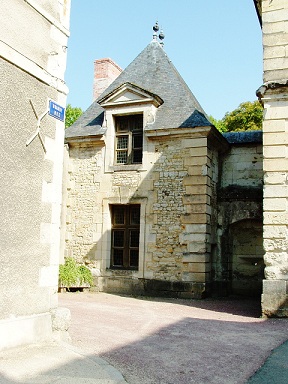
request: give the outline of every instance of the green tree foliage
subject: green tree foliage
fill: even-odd
[[[228,132],[227,131],[227,129],[222,120],[218,120],[214,118],[214,117],[210,115],[209,118],[210,122],[222,133]]]
[[[71,126],[82,114],[83,113],[82,109],[77,107],[72,107],[69,103],[66,108],[65,121],[65,128],[67,128]]]
[[[238,108],[231,112],[227,112],[222,120],[222,121],[226,128],[228,132],[233,131],[247,131],[262,130],[263,108],[258,100],[253,102],[244,102],[240,104]]]
[[[209,118],[212,124],[222,133],[226,132],[237,131],[247,131],[262,130],[263,112],[263,108],[257,100],[253,102],[244,102],[239,105],[236,109],[231,112],[227,112],[224,117],[220,120],[216,120],[210,115]]]

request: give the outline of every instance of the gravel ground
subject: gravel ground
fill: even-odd
[[[129,384],[165,384],[208,383],[227,384],[244,383],[262,365],[273,349],[288,339],[288,319],[260,319],[260,302],[255,300],[224,299],[188,300],[145,298],[137,298],[101,293],[61,293],[59,297],[59,305],[71,309],[72,323],[69,331],[73,344],[91,355],[102,357],[121,372]]]

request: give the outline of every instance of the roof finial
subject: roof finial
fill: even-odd
[[[163,48],[164,45],[163,40],[165,37],[165,36],[162,29],[161,30],[159,36],[160,42],[160,44]]]
[[[153,27],[153,32],[154,30],[153,36],[153,40],[157,40],[157,32],[159,31],[159,27],[158,22],[157,20],[155,24]]]
[[[160,45],[163,47],[164,45],[163,40],[165,37],[165,36],[162,29],[161,30],[158,36],[157,33],[159,31],[159,27],[158,22],[157,20],[155,24],[153,27],[153,31],[154,31],[153,35],[153,39],[154,41],[158,41],[158,37],[160,41]]]

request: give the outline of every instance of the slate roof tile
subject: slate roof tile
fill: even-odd
[[[157,110],[155,122],[149,126],[149,129],[158,129],[186,127],[207,126],[211,125],[204,111],[193,94],[168,57],[159,42],[153,40],[128,66],[84,113],[80,117],[73,125],[66,130],[66,139],[85,136],[98,135],[102,133],[103,114],[104,110],[97,102],[118,87],[124,83],[130,82],[143,89],[159,96],[165,101]]]

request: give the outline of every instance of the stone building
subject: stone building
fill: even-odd
[[[222,135],[209,121],[204,111],[167,56],[156,34],[153,40],[114,81],[109,68],[103,69],[104,64],[115,67],[114,63],[107,59],[96,61],[95,68],[94,91],[97,95],[97,79],[101,78],[102,85],[104,73],[110,74],[107,83],[111,83],[75,123],[66,132],[66,141],[69,154],[67,184],[66,255],[86,264],[92,268],[95,278],[95,285],[101,291],[197,298],[213,294],[260,294],[263,276],[262,201],[262,132],[247,132]],[[101,64],[101,71],[97,71],[97,64]]]
[[[48,114],[48,100],[52,100],[65,108],[68,89],[64,82],[64,74],[66,66],[66,51],[69,27],[70,0],[1,0],[0,5],[1,22],[0,27],[0,77],[1,101],[0,106],[1,128],[0,136],[1,146],[0,156],[1,164],[1,227],[0,282],[1,288],[0,311],[0,349],[52,338],[52,312],[57,306],[58,269],[60,254],[60,217],[62,194],[62,183],[64,123]],[[60,111],[54,110],[58,118]]]
[[[288,286],[288,256],[287,252],[288,242],[288,209],[287,200],[288,196],[287,181],[288,157],[287,149],[288,115],[288,2],[284,0],[254,0],[263,33],[263,60],[264,66],[263,84],[258,90],[257,94],[264,107],[263,138],[263,147],[264,157],[263,161],[264,175],[264,242],[265,280],[263,281],[262,310],[264,315],[288,316],[288,302],[287,298]]]

